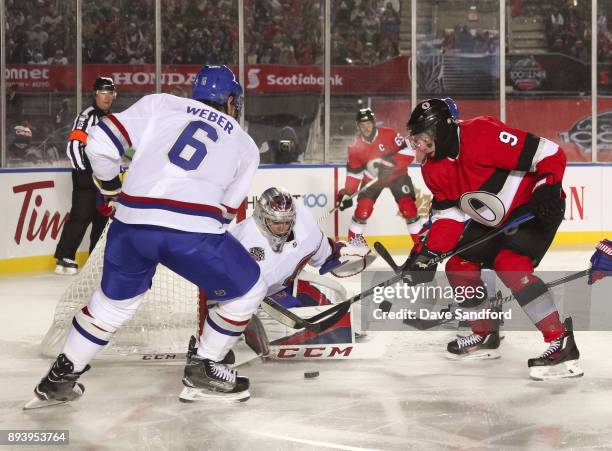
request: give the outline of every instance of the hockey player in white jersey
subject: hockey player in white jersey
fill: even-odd
[[[279,187],[272,187],[263,192],[255,205],[253,215],[232,227],[230,232],[250,253],[253,259],[258,262],[267,288],[267,295],[286,308],[301,306],[301,301],[291,295],[287,289],[291,286],[298,275],[307,264],[318,269],[320,274],[330,273],[337,277],[349,277],[362,271],[376,259],[364,240],[356,240],[349,243],[337,242],[326,236],[305,206],[295,200],[287,190]],[[210,320],[210,315],[205,319],[206,311],[202,308],[200,325]],[[208,300],[209,310],[217,303],[213,300]]]
[[[90,133],[86,151],[103,195],[117,195],[116,217],[108,231],[101,287],[95,291],[88,305],[75,315],[62,352],[35,390],[36,397],[25,408],[76,400],[84,393],[84,386],[76,380],[89,369],[89,362],[121,326],[133,316],[150,284],[158,263],[163,264],[207,292],[216,305],[210,309],[207,322],[202,332],[197,355],[191,356],[184,370],[182,400],[190,401],[206,399],[245,400],[249,398],[249,381],[219,362],[238,339],[265,295],[266,288],[258,266],[247,251],[226,229],[248,192],[259,161],[258,148],[236,120],[240,114],[242,89],[231,70],[225,66],[206,66],[196,75],[191,100],[166,94],[147,95],[123,112],[104,117]],[[121,156],[130,146],[137,150],[123,188],[119,178]]]
[[[348,266],[355,268],[355,258],[363,269],[372,262],[374,257],[364,241],[360,246],[350,245],[327,237],[304,205],[294,199],[288,191],[280,187],[272,187],[263,192],[255,205],[253,215],[232,227],[230,233],[237,238],[259,264],[267,287],[267,295],[276,294],[291,285],[299,273],[307,264],[320,270],[321,274],[330,273],[341,276],[348,276],[344,269]]]

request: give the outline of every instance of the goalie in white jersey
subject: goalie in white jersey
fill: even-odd
[[[304,306],[304,300],[295,298],[288,292],[298,275],[306,265],[318,268],[320,274],[330,273],[337,277],[350,277],[364,270],[375,258],[365,241],[356,240],[349,243],[337,242],[326,236],[305,206],[295,200],[287,190],[279,187],[272,187],[263,192],[255,205],[253,215],[232,227],[230,232],[250,253],[253,259],[258,262],[267,288],[266,295],[286,308]],[[200,325],[204,325],[208,318],[205,309],[201,309]],[[216,304],[215,299],[206,301],[209,308]],[[254,316],[249,329],[253,329]],[[257,325],[252,332],[257,333]],[[233,358],[226,360],[231,363]]]
[[[123,112],[104,117],[89,135],[86,151],[103,195],[118,195],[115,218],[108,231],[101,288],[95,291],[88,305],[75,315],[62,352],[47,375],[34,390],[36,396],[26,408],[76,400],[83,394],[84,386],[76,381],[89,367],[88,363],[111,338],[114,332],[132,317],[150,286],[157,264],[161,263],[207,292],[217,303],[210,311],[200,338],[198,353],[190,358],[184,372],[181,400],[190,401],[203,399],[246,400],[249,396],[249,381],[219,362],[238,339],[265,295],[266,288],[258,266],[245,249],[226,229],[248,192],[259,161],[258,147],[237,122],[241,107],[242,89],[231,70],[225,66],[206,66],[196,75],[191,100],[166,94],[147,95]],[[119,178],[121,156],[130,146],[137,149],[123,188]]]

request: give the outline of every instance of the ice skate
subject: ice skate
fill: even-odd
[[[54,273],[60,275],[73,275],[77,274],[78,270],[78,264],[74,260],[66,258],[57,259],[57,263]]]
[[[485,336],[473,334],[466,337],[460,337],[448,343],[446,356],[450,359],[455,360],[473,360],[496,359],[501,357],[500,353],[498,349],[500,345],[500,340],[498,331],[493,331]]]
[[[530,377],[535,380],[545,380],[578,377],[582,376],[584,373],[579,364],[579,358],[580,354],[575,342],[573,334],[572,318],[567,318],[564,322],[565,331],[563,335],[549,344],[549,348],[538,358],[533,358],[528,360],[528,366],[530,370]]]
[[[85,390],[83,385],[77,382],[78,378],[91,368],[88,364],[81,372],[73,372],[74,365],[64,354],[60,354],[48,373],[34,389],[35,397],[24,406],[24,410],[34,409],[44,407],[55,405],[77,400],[82,396]]]
[[[187,361],[197,354],[198,340],[193,334],[190,338],[186,355]],[[218,362],[227,365],[233,365],[236,361],[234,352],[230,349],[224,358],[224,359]]]
[[[238,376],[236,371],[227,367],[225,364],[208,359],[202,358],[194,354],[188,357],[187,365],[185,367],[183,381],[184,387],[178,399],[183,402],[190,402],[211,400],[228,402],[244,402],[250,398],[249,387],[249,378]]]
[[[495,319],[495,326],[499,335],[499,339],[502,340],[505,338],[505,333],[502,327],[504,324],[504,320],[501,314],[503,311],[501,307],[495,307],[490,310],[500,315],[500,319]],[[468,336],[472,334],[472,331],[468,320],[460,320],[458,323],[456,336],[459,338]]]

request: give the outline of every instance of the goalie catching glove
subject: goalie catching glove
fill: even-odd
[[[588,284],[591,285],[597,281],[607,276],[612,276],[612,241],[608,239],[605,239],[598,243],[595,252],[590,259],[591,265],[589,272]]]
[[[343,278],[350,277],[359,274],[364,270],[376,259],[376,255],[372,253],[362,236],[353,238],[349,243],[341,242],[334,242],[330,239],[330,245],[332,246],[333,252],[321,267],[319,271],[321,275],[325,274],[329,272],[336,277]]]

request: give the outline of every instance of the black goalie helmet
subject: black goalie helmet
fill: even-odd
[[[286,241],[291,233],[296,221],[296,208],[294,200],[289,192],[283,188],[277,187],[272,187],[263,192],[259,198],[254,208],[253,218],[256,224],[268,241],[274,252],[281,252]]]
[[[447,157],[454,157],[458,154],[459,141],[457,131],[458,127],[454,120],[455,115],[449,107],[448,103],[440,99],[428,99],[419,103],[414,109],[407,124],[407,129],[411,136],[417,135],[423,133],[427,133],[431,138],[435,144],[436,149],[434,159],[441,159]]]

